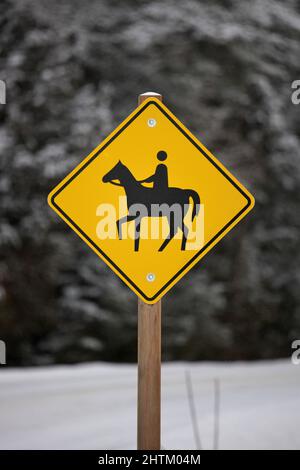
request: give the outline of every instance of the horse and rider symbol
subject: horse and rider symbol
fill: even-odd
[[[198,214],[200,209],[200,198],[198,193],[191,189],[184,189],[173,187],[169,187],[168,180],[168,170],[165,164],[159,163],[154,174],[147,178],[142,180],[136,180],[130,170],[120,161],[101,179],[105,183],[110,183],[124,188],[127,198],[128,214],[116,221],[119,239],[122,239],[122,224],[135,220],[135,231],[134,250],[138,252],[139,248],[141,219],[146,216],[150,217],[154,215],[150,208],[154,205],[159,207],[159,211],[155,213],[155,217],[166,217],[168,220],[169,230],[169,234],[163,242],[158,251],[163,251],[176,234],[180,228],[182,232],[181,250],[185,251],[189,230],[184,220],[189,208],[191,198],[193,204],[192,213],[192,222]],[[163,149],[157,153],[157,158],[161,163],[167,159],[167,154]],[[178,207],[180,216],[176,218],[172,207]],[[147,215],[135,209],[140,206],[145,207]],[[142,183],[153,183],[153,187],[146,187]]]

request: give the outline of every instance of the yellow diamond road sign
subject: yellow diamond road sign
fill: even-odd
[[[242,185],[185,127],[161,102],[154,98],[150,98],[145,101],[49,194],[49,204],[59,215],[133,291],[147,303],[155,303],[254,207],[254,198]]]

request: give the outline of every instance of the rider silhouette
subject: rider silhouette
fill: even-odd
[[[153,182],[153,189],[160,190],[158,191],[163,191],[168,188],[168,173],[167,166],[163,164],[158,164],[156,168],[155,173],[149,177],[145,179],[140,181],[140,183],[148,183]],[[167,158],[167,153],[162,150],[157,153],[157,159],[160,161],[165,161]]]

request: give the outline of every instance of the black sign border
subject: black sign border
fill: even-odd
[[[51,203],[70,223],[102,256],[104,258],[120,273],[122,277],[126,279],[129,284],[147,301],[152,302],[165,290],[167,289],[169,285],[199,257],[203,251],[207,249],[230,225],[244,213],[251,204],[251,200],[249,197],[224,171],[185,131],[156,101],[149,100],[139,110],[136,114],[119,129],[103,146],[98,152],[97,152],[68,179],[51,197]],[[153,296],[151,297],[146,296],[140,288],[113,262],[101,249],[96,243],[91,240],[88,236],[58,205],[55,201],[55,198],[93,161],[147,108],[151,104],[156,106],[183,135],[200,151],[201,155],[208,159],[223,176],[243,195],[247,202],[245,206],[203,247]]]

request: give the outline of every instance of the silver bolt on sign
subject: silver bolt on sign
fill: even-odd
[[[151,127],[155,127],[157,123],[155,119],[154,118],[150,118],[149,120],[148,118],[148,126]]]

